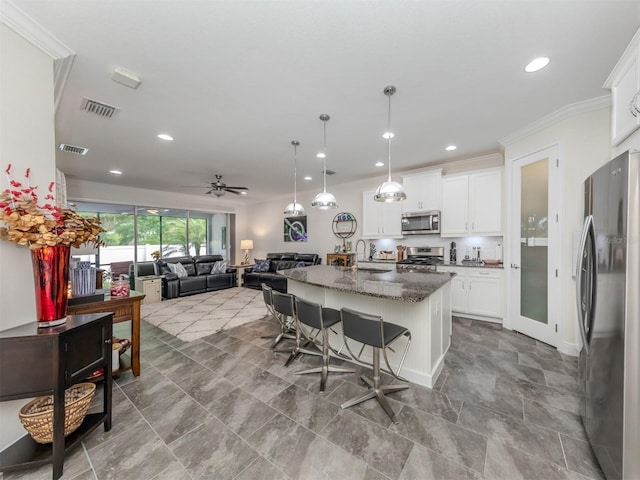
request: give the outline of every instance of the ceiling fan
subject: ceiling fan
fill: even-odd
[[[222,175],[215,175],[216,179],[216,182],[211,182],[209,186],[210,190],[205,193],[209,195],[214,195],[218,197],[224,196],[226,192],[229,192],[237,195],[242,194],[249,190],[246,187],[228,186],[222,181]],[[204,188],[206,187],[192,187],[186,188]]]

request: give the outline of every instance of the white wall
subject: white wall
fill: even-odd
[[[561,213],[563,223],[560,276],[561,280],[561,306],[560,343],[557,348],[566,353],[576,354],[576,346],[578,339],[577,314],[575,306],[575,281],[572,275],[572,264],[575,251],[573,242],[574,232],[581,230],[583,217],[583,182],[592,172],[610,160],[610,108],[601,108],[585,113],[577,114],[510,144],[505,147],[505,163],[555,144],[560,145],[560,155],[562,182],[562,206]]]
[[[53,60],[4,24],[0,23],[0,164],[2,171],[0,178],[0,189],[4,190],[8,185],[4,171],[10,162],[13,167],[14,179],[21,181],[27,168],[31,168],[31,185],[38,185],[38,192],[43,196],[50,182],[55,180],[54,129],[54,97]],[[4,273],[0,278],[0,330],[35,321],[35,299],[30,254],[28,249],[5,241],[0,241],[0,264]],[[0,403],[0,451],[25,433],[18,420],[17,411],[27,400]]]

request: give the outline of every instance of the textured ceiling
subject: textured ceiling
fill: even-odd
[[[396,132],[392,152],[392,168],[396,171],[499,151],[499,139],[566,105],[607,94],[601,86],[640,24],[639,1],[616,0],[588,1],[499,0],[361,1],[163,1],[13,0],[14,4],[77,54],[56,114],[56,141],[89,148],[85,157],[58,151],[57,164],[69,176],[91,181],[203,195],[218,173],[227,184],[249,187],[246,198],[228,194],[223,199],[250,202],[292,191],[293,138],[302,142],[298,150],[298,190],[321,190],[322,164],[314,155],[322,149],[322,112],[332,116],[327,125],[327,168],[338,172],[328,180],[328,185],[386,174],[373,163],[386,160],[386,142],[381,137],[387,122],[387,100],[382,92],[384,85],[395,84],[398,90],[392,101],[392,130]],[[94,116],[80,109],[84,96],[121,108],[111,120]],[[110,80],[114,67],[122,67],[141,76],[142,85],[136,91]],[[522,70],[529,60],[542,55],[552,58],[548,68],[530,75]],[[156,139],[157,133],[170,133],[176,140],[169,143]],[[116,178],[107,171],[120,168],[125,174]],[[444,152],[446,144],[457,144],[455,152]],[[311,183],[300,180],[306,174],[313,176]]]

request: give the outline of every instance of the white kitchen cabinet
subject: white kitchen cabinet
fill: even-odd
[[[442,178],[442,198],[441,235],[445,237],[472,235],[502,235],[502,168],[497,169],[490,169],[462,175],[454,175]]]
[[[363,192],[363,212],[362,216],[363,230],[362,236],[367,239],[376,238],[402,238],[401,223],[402,207],[401,202],[378,202],[374,200],[375,190]]]
[[[454,314],[465,317],[494,321],[502,321],[503,315],[503,270],[478,267],[463,267],[437,266],[439,272],[453,272],[458,275],[451,281],[452,295],[452,310]]]
[[[611,139],[613,147],[618,145],[640,126],[640,121],[638,113],[640,109],[640,44],[639,33],[634,37],[603,86],[611,89],[612,110],[611,125]]]
[[[403,176],[403,185],[407,198],[402,203],[402,212],[406,213],[437,210],[441,210],[441,199],[442,169],[411,175]]]

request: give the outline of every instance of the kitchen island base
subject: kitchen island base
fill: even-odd
[[[384,320],[406,327],[411,331],[412,341],[400,375],[413,383],[430,388],[435,384],[444,365],[444,357],[450,345],[451,329],[451,282],[446,283],[420,302],[409,302],[335,290],[295,280],[288,277],[288,292],[310,301],[319,303],[326,307],[338,309],[345,307],[374,315],[382,316]],[[339,349],[343,343],[341,324],[337,324],[334,328],[336,333],[330,332],[330,342],[333,348]],[[394,352],[389,351],[389,361],[394,369],[398,367],[404,347],[399,345]],[[373,361],[368,347],[363,354],[365,361]],[[359,352],[360,345],[350,340],[350,346],[354,345]]]

